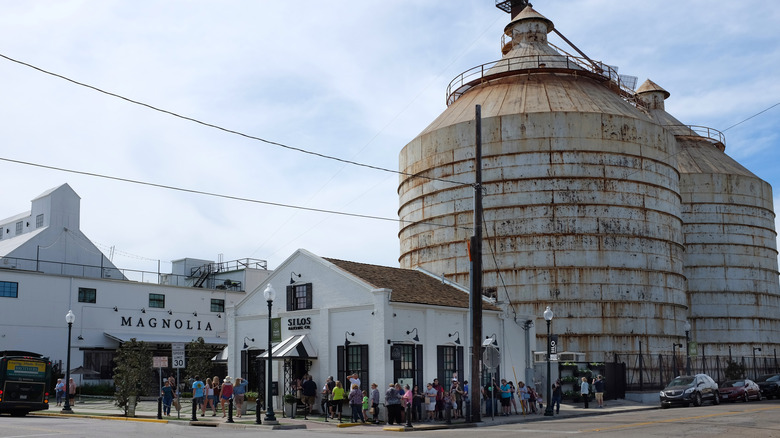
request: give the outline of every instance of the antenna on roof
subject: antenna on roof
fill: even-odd
[[[510,13],[511,18],[513,18],[519,13],[527,6],[532,6],[528,0],[495,0],[495,6],[505,12]]]

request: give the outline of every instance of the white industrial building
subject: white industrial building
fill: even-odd
[[[271,310],[274,368],[274,379],[288,394],[294,381],[309,372],[320,385],[330,375],[345,383],[347,374],[358,373],[363,389],[369,389],[370,383],[377,383],[382,388],[391,382],[405,382],[423,387],[437,377],[448,388],[453,376],[462,381],[471,379],[471,332],[469,324],[469,295],[467,290],[447,280],[421,270],[408,270],[319,257],[305,250],[298,250],[273,271],[267,282],[277,292]],[[265,361],[258,357],[267,350],[269,323],[268,304],[264,295],[265,285],[261,285],[228,311],[228,359],[230,375],[242,376],[263,387]],[[535,336],[533,324],[526,324],[531,317],[507,313],[494,303],[484,302],[482,333],[497,345],[501,360],[496,372],[512,380],[525,380],[530,338]]]
[[[0,240],[0,350],[18,350],[31,351],[49,356],[54,363],[65,366],[68,333],[65,316],[70,309],[77,316],[72,327],[71,368],[82,366],[98,373],[83,376],[88,380],[110,379],[112,375],[112,360],[118,344],[132,338],[150,343],[156,355],[171,356],[170,344],[174,342],[190,342],[201,337],[217,349],[228,344],[225,310],[245,297],[245,288],[258,286],[269,274],[262,260],[247,260],[215,263],[206,260],[186,259],[173,261],[173,273],[124,272],[112,264],[80,230],[80,199],[69,185],[64,184],[33,199],[31,210],[0,221],[3,236]],[[171,364],[162,374],[175,374]]]

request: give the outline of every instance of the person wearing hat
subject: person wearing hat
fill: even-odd
[[[463,400],[462,400],[464,392],[460,387],[459,383],[457,378],[453,378],[451,387],[450,392],[450,398],[453,404],[452,409],[452,419],[457,419],[461,417],[461,412]]]
[[[231,376],[226,376],[221,386],[220,397],[219,395],[221,407],[223,414],[223,419],[226,416],[225,403],[228,402],[233,395],[235,391],[232,380]],[[236,398],[237,417],[240,417],[240,404]],[[243,393],[241,396],[243,402]]]

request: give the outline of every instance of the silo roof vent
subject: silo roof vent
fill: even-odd
[[[664,89],[660,86],[649,79],[647,79],[636,91],[637,95],[638,94],[653,92],[660,92],[664,95],[664,99],[670,98],[670,93]]]
[[[543,22],[546,27],[546,33],[552,32],[554,28],[554,25],[552,21],[539,13],[529,4],[507,24],[504,30],[504,34],[510,35],[512,34],[512,30],[516,24],[526,21],[534,20]]]

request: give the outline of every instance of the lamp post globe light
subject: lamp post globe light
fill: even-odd
[[[690,340],[689,336],[691,328],[690,322],[686,319],[684,326],[686,341],[686,375],[691,375],[691,370],[690,349]]]
[[[543,314],[547,324],[547,387],[545,390],[547,394],[547,405],[543,416],[553,416],[554,414],[551,395],[552,390],[551,373],[551,324],[554,314],[548,305]]]
[[[71,357],[71,341],[72,325],[75,321],[75,315],[70,309],[65,317],[68,327],[67,349],[66,362],[65,393],[65,403],[61,412],[64,413],[73,413],[70,403],[70,379]]]
[[[268,305],[268,346],[267,350],[268,354],[267,359],[268,360],[267,367],[267,380],[266,403],[267,407],[265,419],[264,420],[266,424],[277,424],[273,409],[272,390],[272,324],[271,317],[272,305],[276,295],[275,291],[271,284],[269,283],[263,293]]]

